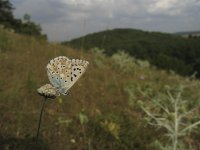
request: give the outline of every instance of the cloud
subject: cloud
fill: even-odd
[[[16,8],[15,13],[16,17],[22,17],[26,13],[30,14],[33,20],[41,24],[44,30],[48,35],[50,40],[66,40],[80,36],[89,33],[110,28],[125,27],[134,28],[138,28],[146,30],[154,30],[158,31],[171,32],[185,30],[199,30],[200,18],[199,14],[200,12],[200,0],[33,0],[11,0]]]
[[[180,0],[182,1],[178,0],[159,0],[155,1],[155,3],[151,4],[148,10],[150,12],[148,13],[159,14],[163,14],[170,15],[174,16],[183,14],[183,13],[187,12],[187,8],[191,7],[195,7],[197,1],[195,0]]]

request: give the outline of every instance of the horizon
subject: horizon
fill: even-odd
[[[105,31],[109,31],[110,30],[110,31],[119,29],[124,30],[122,29],[126,30],[127,29],[140,31],[145,32],[159,33],[166,34],[186,34],[195,33],[199,33],[200,31],[200,30],[192,31],[180,31],[171,33],[169,32],[155,31],[149,31],[140,29],[130,28],[114,28],[112,29],[100,30],[100,31],[89,33],[86,34],[78,37],[75,37],[75,38],[63,41],[57,41],[60,42],[69,42],[75,39],[78,39],[85,36],[90,35],[97,33],[104,32]]]
[[[110,29],[121,28],[126,28],[137,29],[145,31],[153,32],[174,33],[178,32],[199,31],[200,18],[199,14],[200,0],[183,0],[180,4],[179,0],[121,0],[116,2],[116,0],[78,0],[60,0],[56,1],[52,0],[37,0],[33,1],[29,0],[19,0],[17,1],[11,0],[11,2],[15,8],[14,13],[15,17],[19,18],[23,18],[23,14],[28,14],[31,16],[31,20],[41,25],[43,33],[47,34],[49,41],[59,42],[64,41],[68,41],[85,35]]]

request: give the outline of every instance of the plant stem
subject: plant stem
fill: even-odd
[[[43,103],[40,114],[38,126],[36,140],[36,147],[37,149],[38,141],[39,134],[41,123],[41,121],[44,109],[45,103],[47,98],[45,98],[43,102]]]
[[[175,109],[174,116],[175,114],[174,119],[174,133],[173,146],[173,150],[177,150],[178,138],[178,132],[179,128],[178,130],[179,125],[178,110],[178,103],[179,97],[177,97],[175,101],[174,108]]]

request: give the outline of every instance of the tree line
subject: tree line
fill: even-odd
[[[196,72],[199,79],[200,75],[200,38],[184,38],[180,36],[174,34],[170,34],[157,32],[147,32],[139,30],[129,29],[112,29],[114,30],[109,30],[91,34],[76,39],[70,40],[72,41],[63,42],[63,44],[70,46],[74,48],[83,48],[88,50],[94,47],[98,47],[104,49],[107,55],[111,55],[115,53],[120,50],[124,51],[137,58],[142,59],[148,60],[152,64],[160,68],[168,70],[172,70],[182,75],[191,75]]]
[[[26,14],[24,15],[23,19],[18,19],[14,17],[13,12],[14,8],[12,4],[11,4],[9,0],[0,0],[0,23],[3,27],[7,28],[12,29],[16,32],[22,34],[24,34],[34,36],[41,37],[45,39],[47,39],[47,36],[44,34],[42,34],[42,29],[40,25],[33,22],[31,19],[30,15]]]

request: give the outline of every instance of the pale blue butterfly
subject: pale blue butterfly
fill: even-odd
[[[84,60],[77,59],[73,59],[71,60],[68,58],[64,56],[60,56],[51,60],[47,65],[47,73],[51,84],[56,88],[58,92],[64,95],[67,95],[67,92],[81,76],[82,76],[86,69],[89,62]]]

